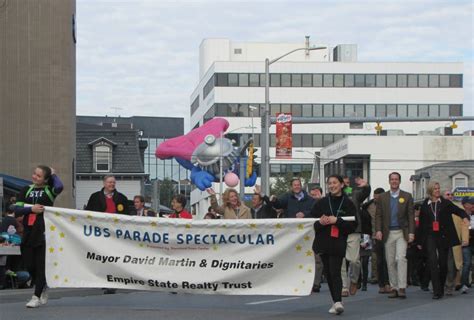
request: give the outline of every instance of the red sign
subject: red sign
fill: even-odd
[[[292,117],[291,113],[277,113],[276,130],[276,159],[291,159],[292,155]]]

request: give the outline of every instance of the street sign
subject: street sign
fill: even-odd
[[[454,200],[457,201],[461,201],[463,197],[474,197],[474,187],[457,187],[459,188],[455,188],[453,192]]]

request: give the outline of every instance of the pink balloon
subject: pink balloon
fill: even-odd
[[[239,182],[239,178],[235,173],[231,172],[228,172],[224,177],[224,181],[227,186],[232,188],[237,186]]]

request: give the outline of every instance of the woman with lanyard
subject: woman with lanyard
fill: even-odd
[[[341,297],[342,285],[341,271],[342,262],[346,252],[347,239],[348,235],[354,232],[357,226],[357,221],[345,221],[344,218],[351,217],[355,219],[356,213],[356,208],[353,203],[342,190],[344,186],[343,178],[338,175],[330,175],[327,180],[327,186],[330,193],[315,204],[311,212],[311,216],[320,220],[315,223],[315,240],[313,244],[313,249],[316,254],[320,254],[324,267],[324,272],[327,279],[332,299],[334,303],[328,312],[332,314],[341,314],[344,310]]]
[[[51,168],[43,165],[38,165],[35,169],[32,176],[32,180],[33,184],[24,188],[19,194],[15,208],[15,212],[17,216],[23,216],[24,233],[21,246],[22,256],[28,269],[34,280],[35,290],[31,300],[25,306],[29,308],[35,308],[47,303],[48,297],[46,290],[45,263],[46,246],[44,233],[45,231],[45,226],[43,214],[44,210],[44,206],[53,206],[55,198],[63,191],[63,185],[61,181]],[[25,206],[26,203],[33,206]]]
[[[238,194],[236,190],[231,188],[227,188],[222,197],[223,206],[218,206],[215,191],[211,188],[207,189],[207,191],[211,196],[211,206],[215,211],[217,213],[221,215],[223,219],[252,219],[251,211],[249,207],[248,207],[240,201]]]
[[[433,288],[433,299],[439,299],[443,297],[445,284],[447,275],[448,257],[448,252],[452,247],[461,244],[457,235],[453,221],[452,214],[459,216],[467,224],[467,216],[465,212],[450,201],[445,199],[441,195],[440,186],[438,182],[433,181],[428,184],[427,191],[429,197],[425,199],[420,208],[418,241],[417,241],[419,250],[423,249],[428,258],[428,266],[430,269]]]

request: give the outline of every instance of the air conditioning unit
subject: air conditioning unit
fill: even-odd
[[[450,127],[440,127],[435,130],[439,135],[446,136],[452,136],[453,134],[453,129]]]
[[[403,136],[405,135],[403,130],[397,129],[391,129],[389,130],[381,130],[381,136]]]

